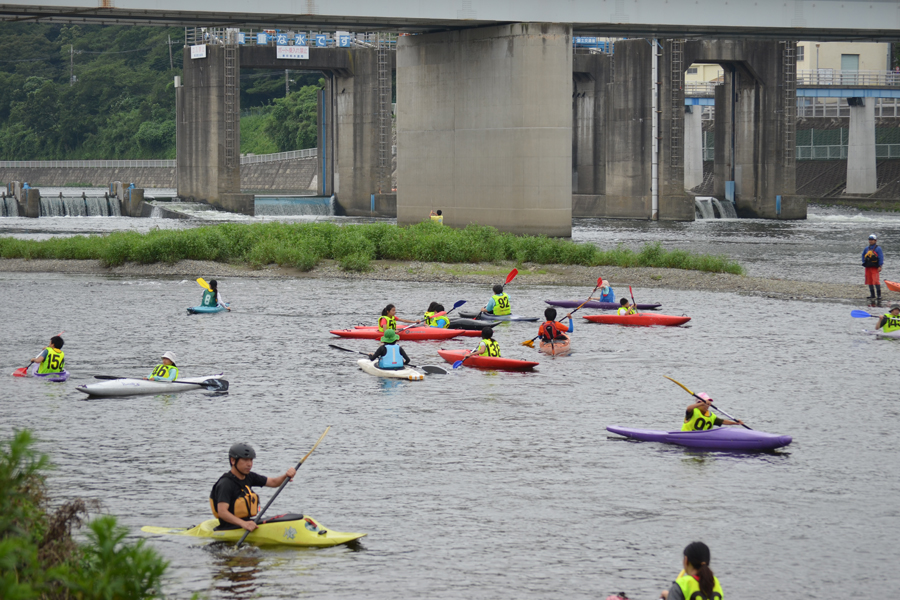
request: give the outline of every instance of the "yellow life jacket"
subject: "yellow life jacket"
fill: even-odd
[[[499,295],[493,295],[492,298],[494,300],[493,315],[507,315],[511,314],[510,300],[507,294],[505,292]]]
[[[713,413],[711,411],[704,415],[704,414],[699,408],[694,408],[690,419],[686,420],[683,425],[681,431],[695,431],[712,429],[718,417]]]
[[[65,366],[64,352],[56,348],[46,347],[47,353],[44,359],[39,365],[38,370],[38,374],[51,373],[58,373],[63,371]]]
[[[883,328],[883,332],[886,333],[898,330],[900,330],[900,316],[895,317],[890,313],[884,314],[885,322]]]
[[[386,329],[394,329],[396,332],[396,318],[388,316],[380,316],[378,323],[378,331],[383,334]]]
[[[178,371],[177,367],[163,364],[158,364],[154,369],[151,375],[153,377],[158,377],[161,379],[169,379],[170,371],[174,371],[175,377],[171,381],[177,380],[178,376]]]
[[[432,327],[449,328],[449,319],[444,315],[437,317],[433,316],[437,313],[433,312],[424,312],[424,323],[428,326]]]
[[[431,218],[430,216],[432,222],[436,222],[441,225],[443,224],[443,215],[431,215]]]
[[[259,497],[249,486],[244,485],[239,498],[234,501],[232,512],[236,517],[244,519],[256,517],[259,506]],[[215,518],[220,518],[214,501],[211,497],[209,500],[212,512]]]
[[[632,307],[625,307],[623,306],[618,309],[617,314],[620,315],[628,315],[637,314],[637,311]]]
[[[713,592],[711,597],[706,597],[701,593],[698,579],[690,575],[685,574],[678,577],[676,581],[682,591],[683,597],[687,600],[723,600],[723,592],[718,580],[714,575],[714,583]]]
[[[483,339],[482,343],[486,347],[480,352],[479,356],[497,357],[501,356],[499,343],[492,339]]]

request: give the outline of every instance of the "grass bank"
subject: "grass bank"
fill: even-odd
[[[175,231],[157,230],[144,234],[124,232],[100,236],[79,236],[38,241],[0,238],[0,257],[32,259],[95,259],[110,267],[128,262],[144,263],[174,263],[180,260],[203,260],[259,266],[274,264],[310,271],[323,259],[336,259],[344,270],[363,272],[369,270],[371,260],[389,260],[458,263],[503,262],[592,266],[656,267],[743,274],[743,267],[725,256],[698,254],[683,250],[666,250],[658,243],[646,244],[637,252],[621,246],[604,251],[591,244],[540,236],[519,236],[499,232],[493,227],[471,225],[461,230],[426,222],[406,227],[383,223],[339,226],[333,223],[288,224],[284,223],[227,224]]]

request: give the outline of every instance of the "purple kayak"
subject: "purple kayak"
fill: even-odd
[[[65,370],[60,372],[40,374],[34,373],[33,372],[32,376],[38,379],[51,382],[65,382],[69,376],[69,372]]]
[[[584,304],[584,308],[605,309],[618,309],[621,305],[617,302],[609,302],[589,301]],[[546,300],[545,302],[549,305],[564,308],[576,308],[582,304],[584,300],[571,301],[569,300]],[[653,310],[663,306],[659,303],[654,304],[636,303],[637,310]]]
[[[719,427],[708,430],[683,432],[679,431],[670,432],[654,430],[637,429],[614,426],[607,426],[608,431],[633,439],[666,443],[705,450],[734,451],[742,452],[771,450],[785,446],[792,442],[792,437],[767,433],[738,427]]]

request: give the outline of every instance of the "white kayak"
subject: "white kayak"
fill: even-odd
[[[360,359],[357,361],[360,368],[365,372],[376,376],[390,378],[405,379],[413,381],[424,380],[424,375],[413,369],[408,367],[397,369],[388,370],[379,368],[375,366],[375,362],[365,359]]]
[[[133,378],[113,379],[87,385],[77,386],[77,390],[91,396],[110,397],[118,397],[140,395],[169,394],[194,390],[204,390],[206,387],[197,384],[220,377],[223,373],[213,375],[180,379],[174,382],[162,381],[155,381]]]
[[[880,330],[864,330],[864,333],[877,336],[881,338],[900,339],[900,330],[888,332],[886,333]]]

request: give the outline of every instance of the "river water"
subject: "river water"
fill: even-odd
[[[694,320],[679,328],[628,328],[576,322],[572,356],[551,359],[519,344],[535,335],[533,324],[503,323],[496,330],[504,356],[540,360],[535,373],[485,372],[466,368],[419,382],[391,382],[363,374],[355,364],[358,355],[331,350],[328,343],[371,352],[376,342],[333,339],[326,330],[372,321],[386,303],[397,303],[400,316],[414,317],[432,301],[468,300],[464,310],[482,306],[491,292],[479,285],[364,281],[220,279],[220,289],[235,309],[229,314],[186,316],[184,308],[198,303],[201,291],[193,280],[0,273],[4,346],[0,366],[7,374],[38,353],[50,336],[64,330],[70,381],[60,385],[7,377],[0,396],[0,438],[19,428],[32,428],[55,464],[49,486],[55,496],[94,498],[171,563],[165,589],[168,597],[251,598],[596,598],[624,590],[633,598],[654,598],[678,574],[683,546],[698,538],[712,547],[713,566],[729,598],[819,598],[837,596],[839,586],[863,597],[887,597],[900,589],[896,543],[900,496],[895,365],[900,345],[861,333],[875,321],[849,318],[851,306],[666,289],[634,290],[639,302],[662,301],[665,314],[689,314]],[[892,215],[816,209],[807,221],[782,223],[744,220],[665,224],[619,221],[580,221],[572,237],[605,246],[661,241],[664,246],[727,254],[743,263],[751,275],[840,282],[862,279],[858,256],[869,232],[877,232],[889,259],[900,241],[900,219]],[[253,470],[275,476],[296,463],[329,424],[333,429],[271,508],[272,514],[303,511],[334,530],[368,532],[360,547],[305,550],[249,548],[238,553],[201,539],[144,535],[140,526],[191,526],[209,517],[208,490],[227,466],[227,449],[234,441],[249,441],[259,453]],[[627,442],[604,432],[607,425],[676,430],[690,397],[663,375],[710,394],[720,408],[761,430],[794,436],[794,443],[779,453],[755,455],[695,452],[659,444]],[[128,399],[88,399],[74,389],[97,374],[146,375],[164,351],[175,351],[184,377],[224,372],[231,389],[219,397],[203,391]],[[0,234],[33,237],[107,231],[120,227],[197,226],[198,220],[72,218],[0,219]],[[509,287],[515,312],[538,316],[550,298],[582,298],[593,288],[515,284]],[[403,344],[414,363],[444,365],[436,349],[474,347],[475,339]]]

